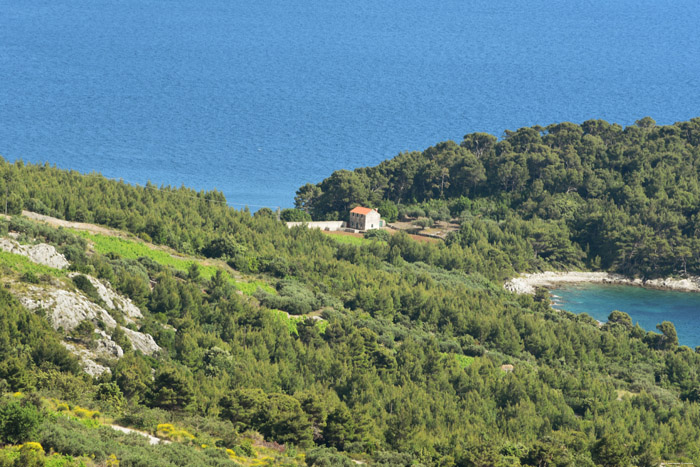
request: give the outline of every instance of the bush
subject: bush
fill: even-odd
[[[90,320],[86,319],[81,321],[77,327],[72,331],[72,336],[77,339],[86,344],[90,344],[94,342],[95,338],[95,326]]]
[[[310,222],[312,219],[310,215],[306,212],[298,209],[283,209],[280,214],[281,220],[285,222]]]
[[[209,244],[202,249],[202,254],[207,257],[214,258],[233,258],[244,252],[244,247],[240,245],[230,236],[225,236],[223,237],[216,238],[209,242]]]
[[[424,217],[426,214],[424,210],[416,206],[412,206],[414,207],[410,207],[402,208],[399,212],[399,218],[403,220],[410,218],[417,218]]]
[[[378,205],[377,210],[380,214],[382,218],[388,222],[393,222],[397,220],[399,211],[395,203],[389,200],[385,200]]]
[[[17,401],[9,401],[0,408],[0,439],[4,442],[15,444],[23,443],[33,438],[40,424],[40,414],[37,408],[32,405],[24,405]]]
[[[340,453],[335,448],[317,447],[306,452],[306,462],[307,466],[318,467],[352,467],[356,464],[352,460]]]
[[[290,280],[282,280],[278,285],[278,295],[271,294],[261,289],[257,290],[254,295],[263,305],[269,308],[282,310],[295,315],[300,315],[309,313],[325,305],[323,297],[316,297],[313,292],[297,282]]]
[[[366,239],[374,239],[387,242],[389,241],[390,235],[388,231],[381,229],[373,229],[365,232],[363,237]]]
[[[80,274],[73,277],[73,282],[77,288],[85,294],[89,298],[94,301],[98,303],[102,301],[95,287],[89,279],[85,275]]]
[[[40,281],[39,277],[37,277],[35,273],[31,271],[27,271],[21,276],[20,280],[23,282],[34,284],[38,284]]]
[[[20,456],[16,465],[24,467],[45,467],[45,453],[40,443],[33,442],[29,442],[20,447]]]
[[[421,227],[424,228],[432,227],[434,225],[434,221],[430,218],[423,217],[414,221],[413,220],[413,224]]]
[[[436,209],[431,209],[428,213],[428,217],[435,221],[448,221],[452,218],[449,210],[446,206],[442,206]]]

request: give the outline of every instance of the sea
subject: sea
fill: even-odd
[[[220,190],[234,208],[291,207],[296,189],[306,183],[317,183],[336,170],[374,165],[401,152],[419,150],[448,139],[459,141],[470,132],[487,132],[500,137],[507,128],[601,119],[627,126],[648,115],[663,125],[700,116],[700,3],[696,0],[659,1],[655,0],[441,0],[356,0],[345,2],[309,0],[0,0],[0,155],[6,159],[49,164],[86,173],[95,172],[130,183]],[[674,320],[682,343],[700,345],[698,300],[677,315],[663,300],[646,321],[633,305],[616,305],[649,330],[664,319]],[[595,314],[589,305],[585,310],[600,319],[607,317],[608,302],[600,298],[601,314]],[[603,296],[597,291],[584,301]],[[573,294],[565,306],[574,308]]]
[[[423,150],[433,144],[477,131],[502,136],[505,129],[600,118],[627,126],[647,115],[664,125],[700,116],[700,3],[695,0],[582,0],[441,0],[354,0],[346,3],[311,0],[0,0],[0,155],[9,161],[47,162],[58,167],[101,174],[128,182],[221,190],[233,207],[291,207],[296,189],[307,182],[319,182],[335,170],[374,165],[403,151]]]
[[[579,314],[585,313],[602,322],[606,322],[611,312],[615,310],[623,311],[631,316],[633,322],[648,331],[660,332],[655,327],[664,321],[674,322],[680,344],[692,347],[700,346],[700,293],[696,293],[656,290],[630,286],[618,285],[581,284],[552,289],[554,307]]]

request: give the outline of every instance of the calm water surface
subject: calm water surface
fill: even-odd
[[[664,125],[700,114],[700,1],[679,0],[672,3],[647,0],[590,1],[408,0],[333,2],[317,0],[255,1],[211,0],[0,0],[0,154],[9,160],[44,161],[85,172],[94,171],[135,183],[184,184],[200,189],[220,188],[231,203],[290,207],[295,189],[307,181],[317,182],[336,169],[373,165],[404,150],[419,150],[444,139],[460,139],[466,132],[483,131],[495,134],[528,125],[599,118],[627,125],[648,114]]]
[[[688,293],[654,290],[628,286],[585,284],[550,290],[555,296],[555,306],[575,313],[586,313],[604,323],[612,310],[619,310],[628,313],[634,323],[638,323],[646,330],[657,331],[655,326],[663,321],[672,321],[676,328],[680,344],[693,347],[700,346],[700,293]]]

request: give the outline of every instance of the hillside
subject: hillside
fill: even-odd
[[[527,200],[514,201],[516,195],[464,193],[455,198],[442,186],[444,200],[421,198],[424,207],[467,205],[460,233],[446,242],[416,242],[403,232],[381,239],[349,243],[304,227],[288,229],[269,212],[231,209],[219,193],[149,186],[142,187],[40,165],[1,162],[0,194],[7,189],[10,218],[0,221],[0,236],[26,246],[52,245],[70,263],[65,270],[37,265],[19,254],[3,253],[0,257],[1,288],[0,383],[5,395],[0,403],[0,441],[6,444],[0,459],[38,457],[58,465],[109,465],[111,455],[122,465],[352,465],[349,458],[375,465],[518,466],[657,465],[660,460],[700,462],[699,353],[678,344],[672,323],[660,323],[659,334],[636,327],[625,313],[614,313],[603,327],[587,316],[551,310],[547,295],[516,296],[503,289],[502,278],[541,265],[587,265],[590,255],[570,234],[568,221],[523,216]],[[81,327],[55,326],[51,304],[28,311],[23,297],[35,287],[67,290],[101,308],[115,321],[92,314]],[[103,331],[124,353],[95,361],[109,370],[91,378],[61,341],[89,351]],[[117,236],[53,227],[21,216],[22,209],[74,222],[98,224],[120,231]],[[129,318],[92,291],[100,284],[132,303],[142,315]],[[142,430],[174,443],[154,446],[138,435],[116,441],[112,423]],[[151,336],[159,349],[150,355],[132,345],[126,330]],[[550,253],[532,256],[534,228],[540,228]],[[17,417],[29,420],[18,434],[13,431]],[[526,193],[536,181],[527,180],[518,193]],[[47,455],[32,451],[38,441]],[[544,195],[539,207],[551,206]]]
[[[700,118],[663,127],[647,117],[626,128],[599,120],[590,120],[581,124],[563,123],[506,131],[502,140],[485,133],[467,134],[459,144],[451,141],[440,143],[422,152],[403,153],[374,167],[338,171],[317,185],[308,184],[300,188],[295,199],[297,208],[308,211],[316,219],[345,217],[349,208],[358,204],[376,207],[390,220],[398,216],[410,219],[424,217],[431,221],[455,219],[463,224],[460,231],[448,237],[448,243],[466,250],[476,247],[506,251],[511,264],[499,269],[509,273],[542,270],[549,268],[582,268],[607,271],[642,277],[660,277],[674,275],[700,275],[699,234],[700,206]]]

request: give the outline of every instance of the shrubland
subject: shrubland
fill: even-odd
[[[444,218],[444,207],[465,221],[447,242],[418,243],[402,232],[349,244],[306,227],[287,228],[273,216],[229,209],[220,193],[152,186],[137,187],[118,181],[19,162],[0,164],[0,177],[11,197],[7,208],[17,214],[24,207],[69,220],[98,223],[129,232],[142,241],[168,246],[187,259],[181,264],[129,245],[109,248],[101,238],[54,229],[13,216],[0,227],[18,233],[23,241],[44,241],[58,246],[78,272],[107,280],[145,313],[138,330],[152,334],[163,352],[151,358],[131,349],[100,378],[87,377],[60,343],[61,336],[38,315],[26,311],[8,290],[0,289],[0,383],[6,393],[21,391],[32,401],[54,398],[98,412],[124,425],[172,437],[174,444],[148,448],[141,439],[125,437],[118,448],[110,439],[123,439],[103,427],[87,426],[85,419],[57,418],[37,402],[38,426],[25,441],[0,434],[8,446],[29,440],[67,456],[93,455],[106,463],[113,453],[121,465],[144,465],[140,459],[153,459],[153,465],[233,465],[251,459],[280,464],[349,465],[348,457],[379,465],[572,465],[657,465],[660,460],[700,462],[699,353],[675,342],[672,323],[662,323],[657,334],[642,329],[621,313],[602,326],[590,317],[552,310],[547,295],[517,296],[504,290],[501,281],[516,272],[552,267],[597,267],[647,275],[697,271],[692,223],[699,207],[692,178],[697,180],[698,120],[667,127],[637,126],[624,129],[601,122],[517,130],[501,141],[479,134],[468,136],[462,145],[446,143],[423,153],[404,154],[375,168],[337,173],[314,189],[299,190],[315,194],[298,205],[316,216],[339,216],[353,204],[397,205],[396,216],[409,204]],[[25,270],[9,261],[1,280],[13,284]],[[0,414],[28,403],[3,399]],[[264,461],[262,451],[278,453]]]

